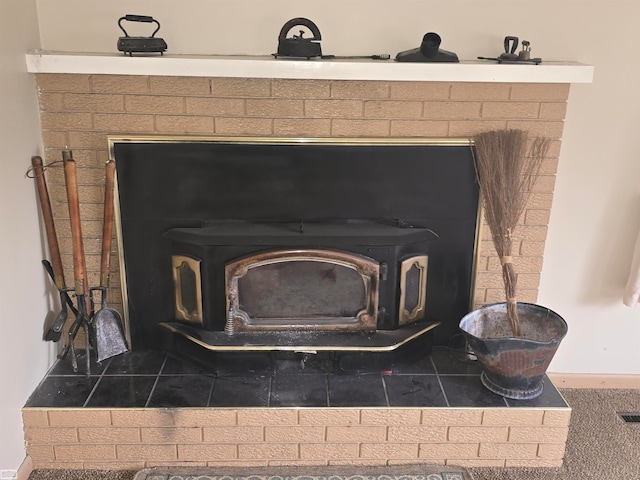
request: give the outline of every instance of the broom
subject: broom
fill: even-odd
[[[512,258],[513,233],[524,210],[540,169],[541,163],[548,150],[549,138],[535,138],[527,152],[527,139],[528,135],[527,131],[510,129],[489,131],[478,134],[474,137],[475,149],[474,159],[486,221],[490,229],[496,252],[501,261],[508,317],[514,337],[521,337],[521,332],[517,309],[516,293],[517,277]]]

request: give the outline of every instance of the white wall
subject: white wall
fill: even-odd
[[[17,470],[25,457],[21,416],[21,408],[48,368],[52,357],[52,345],[41,340],[44,319],[48,311],[48,298],[45,294],[44,274],[40,262],[44,254],[41,240],[34,182],[24,176],[32,155],[41,154],[41,142],[34,78],[26,72],[24,52],[39,46],[39,36],[35,0],[3,0],[0,4],[0,129],[0,278],[0,322],[2,326],[0,337],[0,470]]]
[[[634,43],[634,28],[640,18],[640,2],[585,2],[580,8],[579,22],[567,31],[573,40],[580,44],[580,60],[595,65],[595,80],[593,85],[572,86],[561,155],[539,299],[563,314],[569,324],[569,334],[551,368],[558,372],[587,373],[640,373],[640,305],[632,309],[622,305],[621,298],[629,272],[636,235],[640,229],[640,145],[637,140],[640,130],[640,66],[631,61],[626,46]]]
[[[286,21],[299,15],[315,21],[322,33],[322,53],[342,55],[392,54],[418,46],[424,32],[437,31],[443,39],[442,48],[456,52],[462,60],[500,54],[504,35],[515,35],[532,42],[533,54],[547,60],[572,60],[596,65],[594,84],[572,86],[541,285],[539,301],[556,310],[569,322],[569,333],[550,369],[554,372],[640,374],[640,307],[633,309],[622,306],[621,298],[630,265],[634,240],[640,226],[640,144],[635,137],[640,133],[640,96],[637,85],[640,74],[640,63],[635,59],[640,2],[636,0],[546,0],[542,1],[450,0],[269,0],[144,0],[97,2],[82,0],[37,0],[42,46],[44,50],[115,52],[117,39],[122,33],[117,27],[118,18],[127,13],[152,15],[163,24],[158,34],[169,43],[168,53],[243,54],[269,54],[276,51],[279,30]],[[130,35],[140,35],[147,30],[131,24]]]

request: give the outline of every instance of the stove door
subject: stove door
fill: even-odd
[[[379,264],[366,256],[336,250],[314,249],[285,249],[258,253],[228,263],[225,270],[227,305],[227,322],[225,330],[228,334],[241,331],[278,330],[376,331],[379,293]]]

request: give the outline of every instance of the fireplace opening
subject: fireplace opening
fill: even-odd
[[[437,344],[446,344],[457,331],[457,323],[472,304],[478,225],[478,194],[470,142],[462,140],[185,138],[111,138],[110,152],[117,165],[117,224],[125,320],[133,349],[162,349],[186,342],[214,351],[255,350],[319,351],[324,350],[386,351],[396,349],[424,335]]]

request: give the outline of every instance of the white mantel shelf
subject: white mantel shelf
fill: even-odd
[[[27,70],[31,73],[92,74],[215,77],[301,79],[338,80],[417,81],[454,82],[537,83],[589,83],[593,81],[594,67],[576,62],[545,61],[537,65],[530,64],[514,65],[480,60],[462,61],[458,63],[400,63],[392,60],[348,59],[317,59],[305,60],[277,58],[270,56],[236,56],[168,55],[127,56],[123,54],[55,52],[42,52],[26,54]]]

